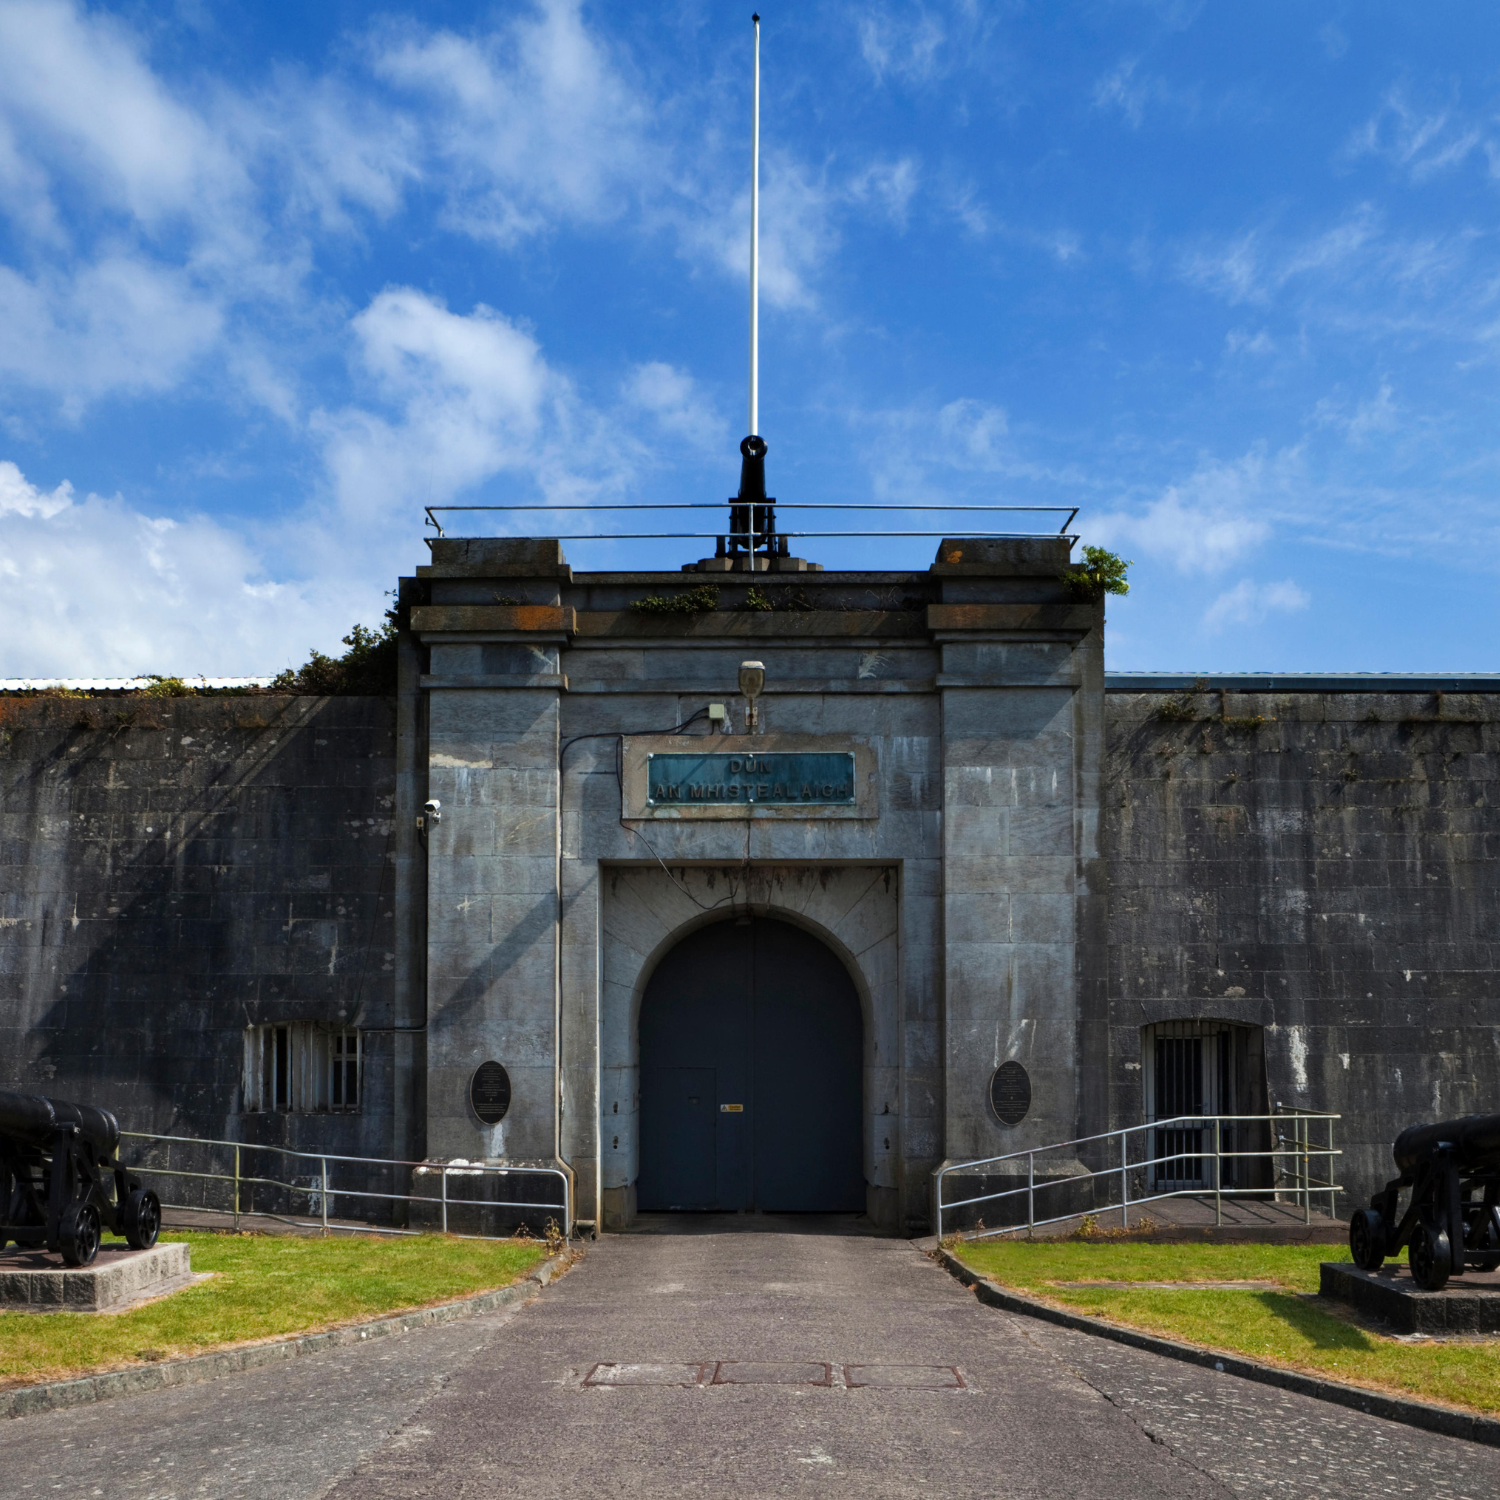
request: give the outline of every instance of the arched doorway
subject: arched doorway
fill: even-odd
[[[866,1207],[861,1145],[862,1016],[853,983],[839,959],[814,936],[781,920],[741,918],[707,926],[689,935],[663,958],[647,985],[640,1013],[641,1123],[638,1201],[641,1210],[759,1210],[765,1212],[849,1212]]]

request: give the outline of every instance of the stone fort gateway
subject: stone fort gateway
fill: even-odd
[[[929,1228],[936,1169],[1184,1114],[1266,1114],[1279,1106],[1336,1113],[1343,1212],[1386,1180],[1390,1139],[1410,1121],[1493,1108],[1500,1091],[1500,986],[1496,958],[1500,678],[1156,677],[1105,673],[1104,604],[1068,591],[1069,539],[947,540],[904,572],[833,571],[774,554],[737,571],[726,557],[661,572],[574,572],[556,540],[440,538],[399,592],[399,691],[391,697],[0,698],[4,906],[0,913],[0,1087],[87,1100],[117,1111],[126,1128],[413,1161],[563,1166],[580,1220],[610,1231],[660,1209],[860,1212],[896,1235]],[[698,590],[696,607],[641,609]]]

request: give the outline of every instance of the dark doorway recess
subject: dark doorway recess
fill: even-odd
[[[640,1209],[784,1212],[858,1212],[866,1208],[861,1146],[862,1018],[854,985],[838,957],[811,935],[783,921],[757,918],[719,922],[690,934],[664,957],[649,981],[640,1014],[641,1150],[637,1195]]]

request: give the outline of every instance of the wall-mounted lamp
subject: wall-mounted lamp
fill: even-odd
[[[760,731],[756,699],[763,690],[765,683],[765,668],[761,661],[745,661],[740,664],[738,678],[740,691],[747,701],[746,732],[757,735]]]

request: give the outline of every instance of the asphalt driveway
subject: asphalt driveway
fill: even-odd
[[[726,1496],[1351,1496],[1421,1493],[1428,1500],[1500,1494],[1500,1451],[1440,1437],[988,1309],[911,1245],[810,1222],[761,1221],[755,1234],[717,1220],[604,1240],[571,1272],[530,1303],[495,1314],[185,1388],[12,1421],[0,1428],[0,1495],[307,1500],[311,1497]]]

